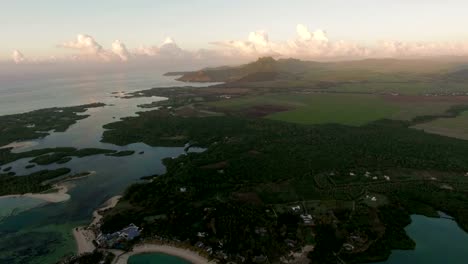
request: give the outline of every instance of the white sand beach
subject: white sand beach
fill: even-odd
[[[90,227],[97,225],[103,217],[99,212],[113,208],[117,204],[119,200],[122,196],[114,196],[105,202],[100,208],[96,209],[93,213],[93,219],[88,227],[78,227],[73,229],[73,235],[75,239],[77,247],[77,254],[79,255],[85,253],[92,252],[95,248],[95,247],[92,241],[96,239],[96,235]]]
[[[31,141],[25,141],[21,142],[13,142],[9,144],[2,146],[0,146],[0,149],[9,148],[13,148],[13,152],[18,151],[22,149],[32,147],[37,145],[38,143],[39,142]]]
[[[90,226],[95,225],[97,225],[101,220],[103,216],[99,213],[102,211],[104,211],[112,208],[115,207],[118,202],[122,196],[118,195],[111,198],[104,203],[102,207],[98,209],[93,212],[93,219],[90,225]]]
[[[26,197],[38,199],[51,203],[58,203],[66,201],[70,199],[70,195],[66,192],[68,192],[68,186],[64,184],[58,184],[53,186],[54,189],[57,189],[57,192],[45,193],[36,193],[16,194],[10,195],[0,196],[0,199],[5,198],[15,198]]]
[[[95,235],[93,231],[84,227],[78,227],[73,229],[73,235],[75,239],[77,246],[77,254],[81,254],[91,252],[93,252],[95,248],[94,244],[91,242],[95,239]]]
[[[129,258],[134,255],[145,253],[162,253],[182,258],[194,264],[199,264],[216,263],[205,258],[201,256],[196,252],[185,249],[167,245],[147,244],[142,244],[134,246],[133,251],[125,253],[119,256],[114,262],[116,264],[127,264]]]

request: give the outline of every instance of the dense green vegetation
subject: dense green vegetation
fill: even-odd
[[[71,107],[51,108],[37,110],[25,113],[0,116],[0,147],[16,141],[29,140],[41,138],[49,135],[50,131],[59,132],[64,132],[69,127],[77,122],[77,121],[88,117],[88,115],[81,114],[89,108],[100,107],[104,106],[106,104],[97,103]]]
[[[79,256],[73,256],[66,258],[58,263],[59,264],[97,264],[95,263],[104,264],[111,264],[115,257],[116,256],[112,253],[108,252],[104,253],[99,251],[95,251],[91,253],[86,253]]]
[[[36,193],[45,191],[49,190],[52,186],[48,184],[43,184],[44,181],[50,180],[66,174],[70,172],[70,169],[66,168],[60,168],[55,170],[44,170],[22,176],[11,176],[3,174],[0,174],[0,195],[17,194],[32,193]]]
[[[187,239],[193,244],[200,241],[218,251],[227,252],[232,259],[239,254],[249,259],[261,255],[276,259],[297,247],[311,242],[315,233],[318,248],[331,244],[329,251],[323,251],[323,259],[339,257],[352,263],[386,259],[392,249],[410,249],[415,245],[405,234],[403,228],[408,224],[410,213],[425,213],[433,216],[434,210],[442,210],[453,216],[464,229],[468,231],[468,178],[463,176],[468,170],[468,142],[429,134],[408,128],[413,122],[382,120],[358,127],[352,127],[335,124],[308,126],[258,119],[249,119],[230,116],[218,117],[186,118],[155,110],[142,113],[105,126],[103,141],[120,145],[141,142],[156,146],[182,146],[186,143],[206,147],[204,153],[190,153],[175,159],[166,159],[167,173],[147,183],[134,185],[128,189],[121,203],[107,216],[102,227],[104,232],[116,230],[132,222],[143,227],[145,236],[151,237],[155,235],[183,241]],[[298,215],[307,212],[313,216],[316,227],[304,224]],[[359,237],[359,242],[354,242],[355,250],[346,252],[342,246],[353,236]],[[316,201],[332,201],[323,209]],[[293,205],[301,205],[300,213],[290,210]],[[371,196],[378,197],[379,202],[370,201]],[[200,238],[198,231],[206,234]]]
[[[15,153],[16,152],[11,152],[12,148],[8,148],[0,149],[0,164],[7,164],[14,161],[18,160],[18,159],[34,157],[30,162],[40,165],[46,165],[54,163],[61,164],[66,163],[71,160],[71,157],[82,157],[95,155],[102,154],[110,154],[117,153],[117,151],[104,149],[92,148],[78,149],[71,147],[60,147],[56,148],[47,148]]]
[[[113,153],[107,154],[105,155],[108,156],[121,157],[133,155],[136,152],[132,150],[124,150],[126,151],[121,151]]]

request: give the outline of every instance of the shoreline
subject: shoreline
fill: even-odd
[[[36,141],[32,140],[29,141],[15,141],[10,143],[6,145],[0,146],[0,149],[11,148],[12,148],[12,152],[15,152],[15,150],[20,150],[26,148],[33,147],[39,144]]]
[[[91,222],[88,226],[81,226],[73,228],[72,232],[76,245],[77,256],[86,253],[92,253],[96,248],[92,241],[96,239],[96,235],[92,229],[92,228],[97,226],[103,217],[103,215],[99,212],[110,209],[116,206],[116,205],[122,196],[119,195],[112,197],[105,202],[97,209],[93,211],[93,218]]]
[[[140,244],[135,246],[131,252],[127,252],[117,256],[113,263],[116,264],[127,264],[128,260],[131,256],[136,255],[148,253],[160,253],[178,257],[187,261],[193,264],[198,264],[217,263],[213,261],[210,261],[196,252],[191,250],[168,245],[148,244]]]
[[[57,189],[57,191],[56,192],[48,193],[33,193],[19,194],[15,194],[0,196],[0,199],[9,198],[20,198],[25,197],[37,199],[42,200],[49,203],[59,203],[64,202],[70,199],[72,197],[67,193],[69,189],[69,188],[66,184],[62,183],[61,184],[57,184],[53,185],[52,189]]]
[[[112,197],[105,202],[103,203],[101,207],[93,211],[93,219],[89,226],[97,225],[103,217],[103,215],[99,213],[102,211],[104,211],[110,209],[116,206],[118,202],[121,198],[122,197],[121,195],[117,195]]]

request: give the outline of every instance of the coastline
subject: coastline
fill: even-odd
[[[52,189],[57,189],[57,192],[49,193],[33,193],[19,194],[15,194],[0,196],[0,199],[7,198],[18,198],[25,197],[37,199],[42,200],[46,202],[53,203],[59,203],[64,202],[70,199],[71,198],[69,194],[67,193],[69,189],[69,188],[66,184],[62,183],[54,185]]]
[[[32,147],[37,145],[39,144],[35,141],[16,141],[14,142],[13,142],[3,146],[0,146],[0,149],[11,148],[13,149],[13,153],[14,151],[15,150],[20,150],[24,148],[27,148]]]
[[[116,205],[122,196],[118,195],[111,198],[104,202],[102,206],[94,211],[93,212],[93,219],[91,223],[87,226],[82,226],[74,228],[72,232],[74,237],[77,249],[77,255],[81,255],[81,254],[93,252],[96,247],[92,241],[96,239],[96,235],[92,229],[94,227],[98,225],[103,217],[103,216],[100,212],[110,209],[116,206]]]
[[[127,252],[120,255],[115,258],[114,264],[127,264],[130,257],[134,255],[149,253],[162,253],[181,258],[190,262],[194,264],[199,264],[216,263],[216,262],[208,260],[197,253],[193,251],[186,249],[167,245],[147,244],[141,244],[135,246],[131,252]]]
[[[216,262],[207,260],[196,252],[188,249],[180,248],[175,246],[155,244],[146,243],[134,246],[131,252],[125,252],[118,250],[109,250],[117,256],[113,263],[116,264],[127,264],[129,258],[134,255],[148,253],[161,253],[181,258],[190,262],[190,263],[197,264],[216,263]],[[91,222],[88,226],[82,226],[73,228],[73,234],[77,248],[77,254],[79,255],[93,252],[96,248],[92,241],[96,239],[96,235],[93,229],[98,226],[103,217],[101,212],[115,207],[122,196],[118,195],[111,198],[105,202],[104,202],[102,206],[93,212],[93,218]]]
[[[104,211],[110,209],[116,206],[118,202],[122,196],[121,195],[117,195],[117,196],[112,197],[105,202],[102,206],[94,211],[93,212],[93,219],[90,225],[91,226],[95,225],[94,226],[99,224],[99,223],[103,217],[103,215],[99,213],[102,211]]]

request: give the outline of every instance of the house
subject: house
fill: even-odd
[[[195,245],[195,247],[202,248],[204,247],[204,243],[200,241],[198,241]]]
[[[124,243],[130,241],[136,238],[141,235],[141,230],[136,225],[132,224],[130,224],[130,225],[119,231],[109,234],[102,234],[102,233],[96,238],[96,242],[99,247],[108,248],[120,248],[123,242]]]
[[[354,246],[352,244],[346,243],[344,245],[343,243],[343,248],[347,251],[352,251],[354,250]]]
[[[263,255],[258,255],[260,256],[254,256],[253,258],[253,262],[256,263],[263,263],[267,262],[268,258],[267,257]]]
[[[313,219],[311,215],[309,214],[303,214],[299,216],[302,218],[302,219],[305,225],[306,224],[313,224]]]
[[[256,227],[255,229],[255,233],[260,235],[262,236],[266,235],[267,231],[265,227]]]
[[[297,206],[293,206],[291,207],[292,211],[297,212],[299,212],[301,209],[300,205],[295,205]]]

